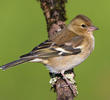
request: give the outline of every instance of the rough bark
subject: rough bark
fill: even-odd
[[[44,13],[47,25],[48,37],[51,38],[59,31],[65,27],[66,14],[64,13],[66,13],[65,10],[65,3],[68,1],[64,0],[40,0],[41,4],[41,7]]]

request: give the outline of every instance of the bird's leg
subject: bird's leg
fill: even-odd
[[[66,75],[64,74],[64,71],[61,72],[62,77],[63,76],[64,80],[66,81],[68,87],[68,85],[72,92],[75,96],[79,93],[76,92],[77,91],[77,87],[75,87],[75,84],[74,85],[75,81],[74,82],[71,82],[71,79],[69,80]],[[73,77],[72,78],[74,77],[74,75],[72,75]],[[72,79],[73,80],[73,79]]]

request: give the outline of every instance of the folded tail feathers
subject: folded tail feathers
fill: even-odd
[[[33,59],[20,59],[9,63],[2,66],[0,66],[0,69],[5,70],[11,67],[13,67],[20,64],[27,62]]]

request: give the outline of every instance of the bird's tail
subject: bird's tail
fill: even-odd
[[[21,57],[21,59],[11,62],[2,66],[0,66],[0,69],[5,70],[11,67],[13,67],[20,64],[27,62],[33,59],[25,59],[27,58],[23,59]]]

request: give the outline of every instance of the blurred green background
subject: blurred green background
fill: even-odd
[[[78,85],[79,94],[77,98],[74,100],[110,100],[110,12],[110,0],[68,0],[68,3],[66,4],[67,18],[68,18],[67,23],[68,24],[72,18],[76,16],[78,14],[82,14],[86,15],[91,18],[91,19],[96,26],[100,28],[100,30],[94,33],[95,37],[96,43],[95,49],[91,56],[83,63],[77,67],[75,69],[77,85]],[[21,55],[27,53],[34,47],[40,43],[47,39],[46,23],[41,9],[40,7],[40,3],[35,0],[0,0],[0,65],[1,65],[16,59]],[[0,71],[0,100],[38,100],[36,99],[43,100],[55,100],[56,98],[56,94],[51,91],[50,90],[48,70],[41,64],[33,63],[26,63],[10,69],[6,71]]]

